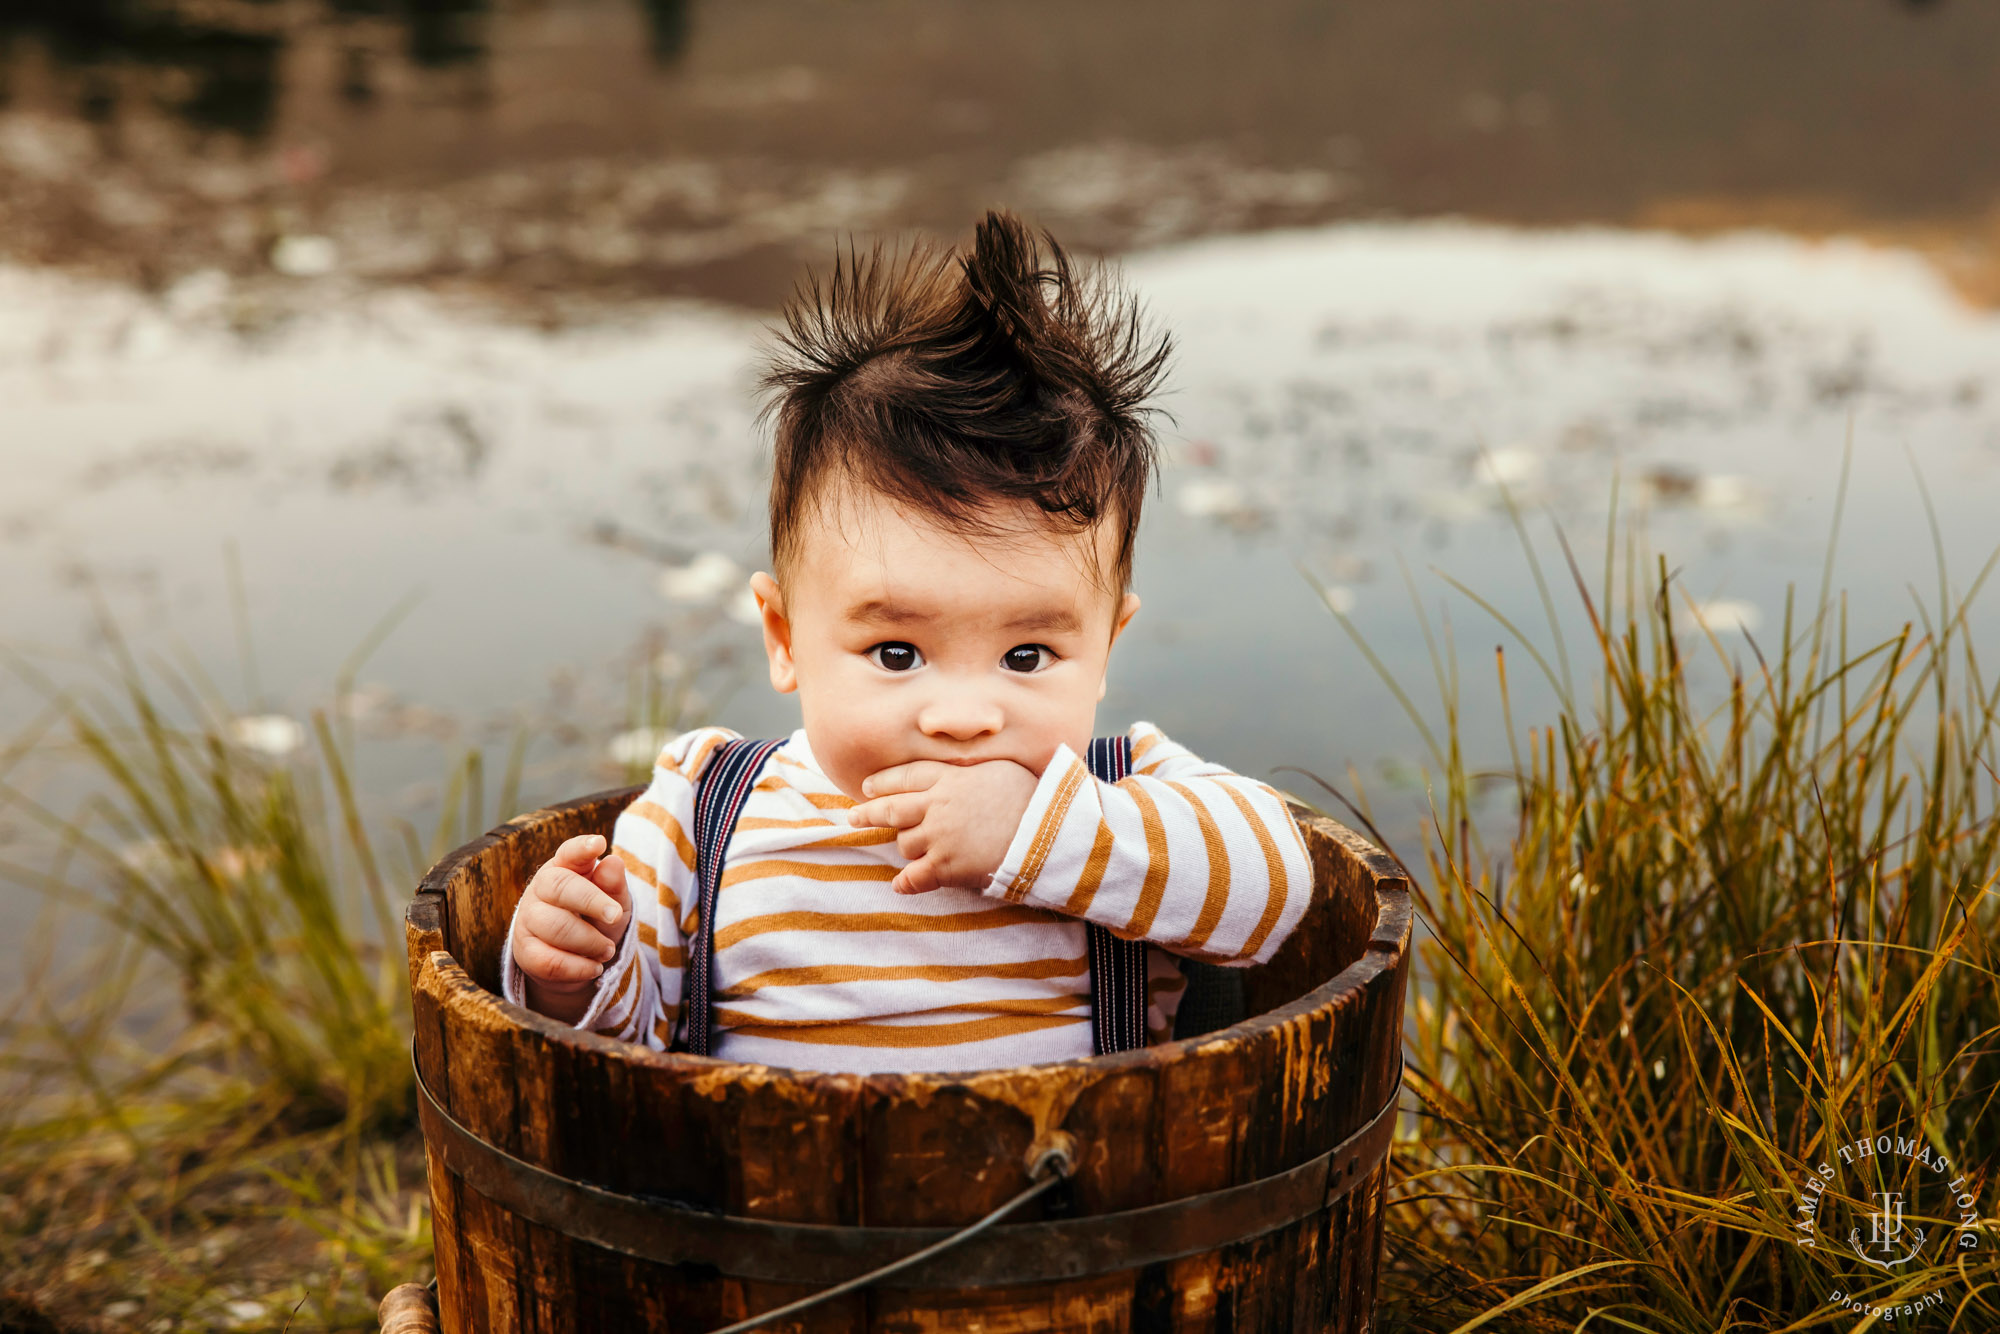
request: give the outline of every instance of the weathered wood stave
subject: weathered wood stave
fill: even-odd
[[[1083,1147],[1060,1209],[1094,1215],[1186,1198],[1294,1168],[1352,1134],[1391,1096],[1400,1072],[1400,1038],[1411,918],[1406,885],[1386,856],[1338,824],[1295,808],[1315,863],[1314,906],[1272,963],[1245,973],[1251,1018],[1220,1033],[1094,1060],[958,1074],[827,1075],[662,1053],[596,1036],[507,1004],[496,993],[503,936],[521,885],[566,837],[609,828],[635,788],[525,814],[459,849],[427,875],[406,915],[419,1071],[442,1104],[470,1130],[511,1153],[568,1176],[758,1219],[857,1226],[961,1225],[1003,1202],[1025,1184],[1021,1163],[1039,1133],[1062,1128]],[[801,1330],[1318,1330],[1356,1334],[1369,1328],[1381,1239],[1381,1167],[1321,1214],[1216,1251],[1093,1277],[956,1292],[883,1287],[834,1301],[783,1327]],[[743,1280],[628,1258],[511,1214],[442,1168],[434,1159],[431,1174],[442,1325],[446,1331],[707,1330],[801,1297],[810,1287]]]

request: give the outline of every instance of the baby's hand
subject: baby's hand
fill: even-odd
[[[1012,760],[990,760],[968,766],[920,760],[884,769],[862,781],[864,801],[849,809],[850,824],[898,829],[897,847],[911,862],[891,882],[897,893],[916,894],[947,886],[983,890],[1001,864],[1032,798],[1039,777],[1031,770]]]
[[[622,861],[615,855],[606,855],[606,841],[596,834],[569,838],[536,872],[526,888],[510,948],[516,965],[525,976],[528,1007],[552,1016],[574,1019],[585,1011],[605,964],[614,957],[625,919],[631,908]]]

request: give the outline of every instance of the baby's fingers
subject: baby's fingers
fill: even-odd
[[[603,964],[554,947],[530,934],[524,934],[517,941],[515,947],[515,962],[524,973],[541,983],[574,984],[591,982],[603,974]]]
[[[912,862],[901,870],[892,882],[891,889],[900,894],[917,894],[930,892],[942,887],[929,857]]]
[[[618,900],[583,875],[546,866],[536,875],[537,897],[544,902],[565,909],[584,918],[613,926],[623,920],[623,910]]]
[[[590,874],[597,859],[605,854],[608,846],[607,842],[601,835],[589,834],[575,836],[563,842],[543,868],[556,867],[582,875]]]
[[[522,933],[560,950],[602,962],[613,958],[616,950],[615,942],[607,938],[592,924],[565,909],[542,902],[531,902],[522,909]]]
[[[865,797],[877,797],[893,793],[922,791],[934,786],[942,776],[953,771],[956,767],[933,761],[920,760],[892,766],[865,777],[862,782],[861,791]]]
[[[588,877],[590,881],[604,891],[622,911],[629,907],[626,867],[617,853],[613,852],[605,855]]]
[[[857,827],[909,828],[921,823],[927,806],[925,794],[899,794],[864,801],[850,808],[848,812],[849,823]]]

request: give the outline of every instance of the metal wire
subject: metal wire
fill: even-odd
[[[1052,1149],[1039,1156],[1032,1173],[1036,1182],[988,1214],[957,1232],[912,1254],[802,1299],[713,1331],[710,1334],[740,1334],[870,1285],[884,1278],[917,1265],[968,1240],[994,1225],[1021,1206],[1034,1199],[1068,1178],[1073,1168],[1069,1155],[1059,1149]]]

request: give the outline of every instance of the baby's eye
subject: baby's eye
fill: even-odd
[[[1045,659],[1047,664],[1053,664],[1057,657],[1052,651],[1041,645],[1020,645],[1009,650],[1003,657],[1003,664],[1011,671],[1030,673],[1043,669]]]
[[[914,646],[903,642],[891,642],[874,646],[867,650],[865,655],[877,665],[891,672],[901,672],[912,670],[922,663],[921,654]]]

